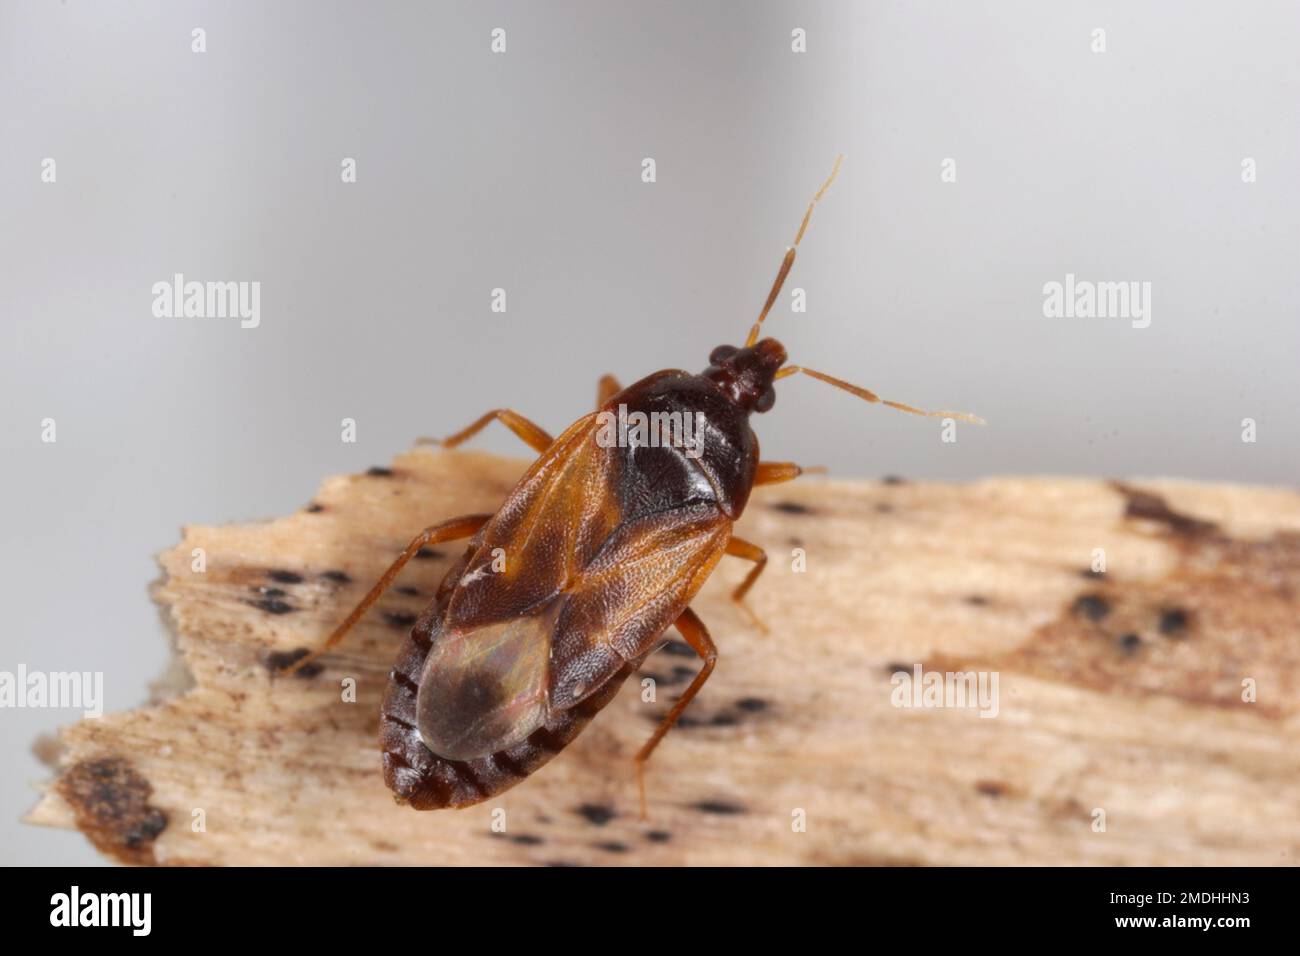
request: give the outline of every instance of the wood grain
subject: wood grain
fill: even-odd
[[[57,774],[29,821],[80,828],[105,852],[124,862],[178,864],[1296,864],[1300,850],[1300,496],[1293,490],[1182,483],[999,479],[965,485],[804,481],[758,490],[737,532],[765,547],[773,559],[748,601],[771,631],[761,635],[726,597],[749,565],[726,560],[694,604],[721,649],[716,674],[649,764],[650,821],[639,822],[631,756],[699,665],[676,641],[645,662],[658,699],[648,704],[633,681],[572,746],[523,784],[477,808],[421,814],[395,804],[382,782],[376,745],[377,705],[396,649],[456,550],[418,560],[317,674],[273,679],[267,660],[317,645],[418,529],[452,515],[495,509],[525,465],[479,453],[414,450],[372,473],[328,479],[308,509],[265,524],[186,528],[180,544],[160,557],[164,576],[154,592],[174,627],[182,681],[148,706],[65,728]],[[895,672],[981,672],[998,678],[997,716],[966,708],[896,706]],[[1092,573],[1095,549],[1105,549],[1106,572]],[[356,679],[356,702],[344,701],[343,679]],[[204,549],[206,571],[192,571],[194,549]]]

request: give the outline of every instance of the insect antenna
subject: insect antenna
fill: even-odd
[[[795,365],[788,365],[777,371],[773,378],[777,380],[799,373],[804,374],[843,390],[872,403],[880,403],[892,408],[909,413],[927,417],[950,418],[980,425],[987,424],[981,417],[972,414],[945,410],[929,411],[902,403],[882,398],[870,390],[847,382],[822,372]]]
[[[751,329],[745,345],[750,348],[757,342],[761,325],[771,309],[795,261],[796,250],[809,224],[814,207],[821,199],[836,178],[843,159],[843,154],[837,156],[830,175],[809,203],[792,245],[787,249],[773,285],[759,316]]]

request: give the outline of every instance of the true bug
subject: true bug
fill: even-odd
[[[774,406],[774,381],[801,372],[865,399],[912,413],[980,421],[972,415],[920,410],[811,369],[787,364],[784,346],[758,334],[790,271],[814,208],[836,177],[841,158],[809,204],[744,347],[715,347],[704,373],[661,370],[624,389],[608,374],[599,382],[597,410],[574,423],[557,438],[509,408],[489,412],[439,444],[456,447],[496,419],[540,454],[496,513],[460,516],[421,531],[320,649],[294,663],[295,670],[339,641],[388,588],[404,565],[424,547],[458,539],[471,539],[409,634],[389,679],[382,706],[380,734],[385,781],[400,801],[420,810],[473,805],[520,782],[571,742],[675,626],[704,664],[635,758],[643,816],[645,811],[644,763],[712,673],[718,654],[706,626],[688,605],[725,553],[755,564],[731,597],[739,604],[768,561],[762,548],[731,533],[754,486],[786,481],[803,473],[795,463],[762,461],[749,418]],[[612,443],[598,440],[602,422],[617,409],[625,415],[676,412],[701,425],[694,450],[677,443]]]

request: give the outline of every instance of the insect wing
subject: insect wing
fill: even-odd
[[[449,600],[442,634],[428,656],[421,682],[420,725],[431,751],[451,758],[482,755],[521,739],[544,722],[547,714],[567,710],[591,695],[629,662],[644,656],[690,601],[723,554],[730,532],[730,523],[711,500],[630,518],[624,509],[643,506],[643,494],[618,496],[612,489],[642,487],[627,480],[625,451],[598,444],[594,414],[576,422],[534,464],[487,526]],[[709,483],[689,465],[687,477],[707,492]]]
[[[577,421],[535,462],[481,534],[481,543],[462,575],[448,606],[447,625],[450,630],[470,630],[523,614],[559,594],[566,584],[576,578],[621,521],[618,502],[608,493],[618,450],[600,447],[595,440],[594,414]]]
[[[685,608],[721,558],[730,535],[730,523],[710,504],[650,516],[621,526],[567,594],[556,625],[550,653],[549,705],[552,712],[570,708],[589,696],[626,663],[643,657]]]
[[[444,632],[431,647],[424,664],[417,702],[417,721],[422,739],[432,752],[452,760],[468,760],[504,750],[527,737],[545,722],[549,645],[558,608],[552,604],[538,613],[506,620],[467,631]]]

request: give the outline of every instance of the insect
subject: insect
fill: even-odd
[[[759,332],[784,284],[815,207],[836,177],[843,157],[811,200],[744,347],[718,346],[701,374],[665,369],[623,388],[608,374],[599,382],[597,408],[555,438],[512,409],[492,410],[439,444],[454,448],[497,420],[540,454],[496,512],[454,518],[422,530],[318,650],[294,663],[293,670],[337,644],[389,587],[404,565],[424,547],[469,538],[465,551],[447,572],[433,599],[413,626],[388,680],[381,711],[380,741],[385,781],[399,800],[418,810],[471,806],[524,780],[572,741],[675,627],[704,663],[634,759],[644,817],[646,761],[713,672],[719,655],[708,629],[689,604],[725,554],[753,563],[731,598],[739,605],[768,562],[763,548],[732,533],[754,486],[789,481],[804,471],[794,462],[762,461],[749,416],[773,408],[776,380],[802,373],[868,400],[910,413],[980,421],[963,413],[922,411],[812,369],[789,364],[784,346]],[[664,422],[690,421],[698,425],[692,445],[680,441],[610,441],[603,427],[614,413],[660,423],[650,438],[664,438]]]

